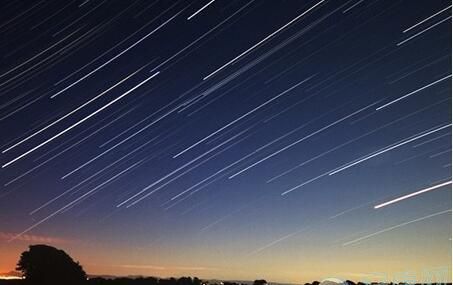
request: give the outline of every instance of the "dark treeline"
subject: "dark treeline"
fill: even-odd
[[[176,278],[160,279],[153,277],[148,277],[130,278],[122,277],[124,278],[107,279],[99,277],[95,278],[91,278],[87,281],[86,285],[200,285],[202,284],[201,280],[195,277],[195,278],[188,277],[184,277],[177,279]]]
[[[87,285],[203,285],[201,284],[210,285],[246,285],[245,283],[229,282],[225,281],[220,283],[216,282],[203,281],[195,277],[193,278],[189,277],[161,279],[153,277],[143,277],[131,278],[127,277],[109,278],[95,277],[89,279],[82,284]],[[0,280],[0,285],[44,285],[28,282],[25,280]],[[405,283],[380,283],[376,282],[369,284],[359,282],[355,283],[349,280],[343,284],[352,285],[408,285]],[[415,285],[453,285],[450,283],[433,283],[425,284],[427,283],[419,284],[412,284]],[[320,281],[315,281],[311,283],[306,283],[303,285],[319,285]],[[252,285],[263,285],[262,280],[256,280]]]
[[[199,278],[195,277],[194,278],[188,277],[182,277],[178,279],[175,278],[161,279],[153,277],[138,277],[134,278],[126,277],[109,278],[97,277],[93,277],[83,282],[83,285],[197,285],[208,284],[208,282],[202,282]],[[27,280],[0,280],[0,285],[45,285],[43,284],[36,284],[32,282],[27,282]],[[225,282],[224,285],[241,285],[235,283]],[[214,283],[210,283],[209,285],[217,285]]]
[[[72,259],[67,253],[62,250],[46,245],[31,245],[28,251],[24,251],[20,257],[16,268],[24,279],[4,280],[0,280],[0,285],[250,285],[250,283],[244,283],[212,281],[203,281],[196,277],[169,278],[165,279],[152,277],[140,277],[136,278],[120,277],[114,278],[92,277],[88,277],[80,264]],[[342,285],[409,285],[405,283],[373,283],[369,284],[358,282],[357,284],[347,279]],[[253,285],[269,285],[265,279],[254,280]],[[432,283],[430,284],[410,284],[413,285],[451,285],[451,283]],[[303,285],[320,285],[320,282],[315,281],[311,283],[306,283]]]
[[[126,277],[110,278],[95,277],[93,278],[88,278],[82,285],[202,285],[201,280],[197,278],[184,277],[177,279],[176,278],[160,279],[152,277],[146,277],[130,278]],[[0,280],[0,285],[45,285],[43,284],[36,284],[33,282],[27,282],[27,280]]]
[[[178,279],[172,278],[163,279],[152,277],[140,277],[134,278],[126,277],[110,278],[96,277],[92,277],[82,283],[85,285],[247,285],[242,283],[230,282],[215,282],[203,281],[196,277],[193,278],[189,277],[182,277]],[[44,285],[42,284],[36,284],[32,282],[28,282],[25,280],[0,280],[0,285]],[[262,285],[267,284],[266,280],[256,280],[252,285]]]

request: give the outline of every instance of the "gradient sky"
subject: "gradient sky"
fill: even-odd
[[[0,179],[0,272],[12,271],[21,252],[30,244],[47,243],[68,251],[90,274],[177,276],[247,280],[262,278],[274,281],[299,283],[331,277],[368,281],[445,281],[451,278],[451,91],[451,1],[331,1],[161,1],[80,0],[74,1],[7,1],[1,4],[0,127],[1,162]],[[373,206],[434,186],[439,187],[377,209]]]

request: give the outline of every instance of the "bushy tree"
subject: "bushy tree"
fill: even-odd
[[[86,274],[78,262],[75,262],[68,254],[63,251],[47,245],[30,245],[28,251],[23,252],[18,262],[16,270],[22,271],[23,276],[28,284],[57,285],[65,284],[66,285],[77,285],[84,284],[87,278]]]

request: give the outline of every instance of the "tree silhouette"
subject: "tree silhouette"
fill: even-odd
[[[86,274],[78,262],[75,262],[68,254],[63,251],[47,245],[30,245],[28,251],[23,252],[18,262],[16,270],[21,271],[23,276],[28,284],[57,285],[57,284],[76,285],[83,284],[86,282],[87,278]]]
[[[202,282],[198,277],[194,277],[193,280],[193,285],[201,285],[202,283]]]
[[[263,279],[259,279],[261,280],[255,280],[253,284],[254,285],[266,285],[267,283],[267,281]]]
[[[183,277],[179,278],[176,282],[176,285],[192,285],[193,281],[192,283],[192,278],[190,277]]]

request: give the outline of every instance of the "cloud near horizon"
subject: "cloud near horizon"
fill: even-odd
[[[137,264],[138,265],[130,264],[121,264],[117,265],[106,265],[109,267],[132,268],[130,269],[142,269],[163,270],[173,270],[194,271],[217,271],[218,269],[219,268],[209,267],[193,267],[187,266],[189,267],[181,266],[177,266],[167,267],[163,266],[153,265],[141,264],[143,265]]]
[[[70,243],[71,241],[63,238],[47,236],[35,235],[26,234],[18,236],[14,233],[0,232],[0,241],[8,241],[14,238],[17,240],[29,242],[37,242],[55,244],[63,244]]]

